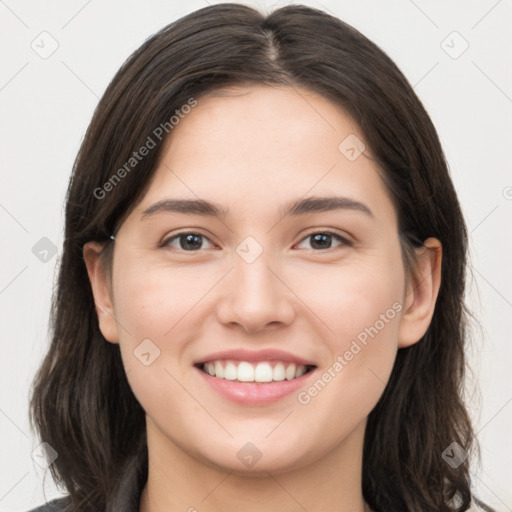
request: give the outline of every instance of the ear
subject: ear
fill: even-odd
[[[103,249],[103,245],[96,242],[89,242],[83,246],[83,254],[93,294],[97,312],[100,330],[107,341],[118,344],[119,340],[117,325],[114,312],[110,277],[101,260],[100,255]]]
[[[432,238],[428,238],[422,247],[416,250],[416,263],[407,282],[404,301],[405,305],[401,321],[398,338],[398,347],[402,348],[410,346],[416,343],[423,337],[429,326],[434,312],[441,281],[442,246],[439,240]]]

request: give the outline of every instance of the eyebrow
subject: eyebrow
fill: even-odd
[[[281,217],[297,216],[308,214],[338,210],[349,210],[363,213],[373,218],[375,218],[369,207],[361,202],[347,197],[335,196],[328,197],[312,197],[296,200],[286,204],[281,211]],[[145,209],[142,214],[142,218],[163,212],[198,215],[222,218],[226,218],[229,214],[229,210],[216,203],[207,201],[202,199],[189,200],[181,199],[166,199],[157,202]]]

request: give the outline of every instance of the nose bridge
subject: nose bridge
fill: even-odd
[[[234,265],[234,280],[235,280],[233,293],[237,296],[238,300],[248,303],[254,302],[254,306],[260,308],[270,300],[274,300],[278,294],[282,293],[276,285],[276,277],[270,269],[273,265],[271,255],[273,251],[269,248],[264,248],[253,236],[248,236],[240,243],[236,249],[237,256]],[[258,304],[259,301],[265,301],[261,304]]]
[[[277,271],[274,267],[279,267],[271,256],[275,253],[270,248],[265,249],[255,238],[248,236],[237,246],[233,261],[233,269],[230,280],[229,293],[223,302],[223,306],[220,312],[223,322],[235,322],[241,324],[248,330],[257,330],[270,323],[290,323],[293,313],[292,294],[276,275]]]

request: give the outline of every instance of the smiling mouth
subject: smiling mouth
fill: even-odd
[[[268,383],[294,380],[299,378],[313,370],[317,366],[311,365],[304,365],[283,361],[271,361],[253,362],[230,360],[216,360],[197,364],[196,367],[205,373],[215,378],[244,383],[256,382],[257,383]]]

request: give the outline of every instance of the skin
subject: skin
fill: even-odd
[[[419,342],[431,321],[440,283],[441,246],[438,240],[429,238],[417,253],[417,265],[409,278],[402,263],[396,213],[368,149],[352,162],[337,147],[351,133],[364,142],[364,133],[341,108],[310,91],[281,87],[253,86],[233,88],[200,98],[196,107],[175,127],[162,152],[156,173],[145,196],[123,223],[116,236],[112,265],[105,270],[99,257],[102,246],[94,241],[84,246],[84,255],[95,299],[101,331],[108,342],[119,344],[130,387],[146,412],[150,474],[140,502],[141,512],[179,511],[319,511],[364,511],[361,487],[362,447],[367,418],[383,392],[399,349]],[[196,359],[220,350],[278,348],[315,362],[318,367],[301,390],[306,390],[344,354],[359,334],[374,323],[396,303],[401,309],[308,404],[299,403],[296,392],[269,405],[249,406],[234,403],[213,390],[191,365]],[[288,202],[305,197],[321,197],[340,195],[365,203],[373,215],[346,209],[282,218],[279,211]],[[169,198],[204,199],[219,203],[230,212],[225,219],[165,212],[145,216],[141,213],[158,201]],[[177,233],[193,232],[204,235],[201,249],[185,251],[177,239],[161,248],[159,243]],[[147,337],[159,348],[160,356],[147,367],[134,356],[134,350]],[[264,251],[253,263],[247,263],[235,250],[248,235],[254,238]],[[263,454],[255,466],[245,467],[236,454],[249,441]],[[333,237],[330,248],[319,249],[309,234],[337,230],[349,243],[345,244]]]

